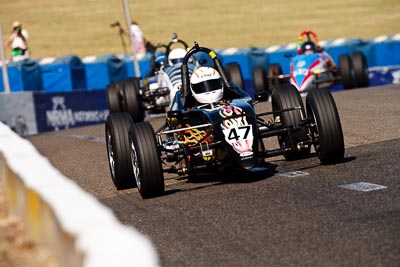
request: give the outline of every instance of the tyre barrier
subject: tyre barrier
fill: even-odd
[[[59,264],[66,267],[150,266],[160,266],[158,256],[154,247],[150,240],[132,227],[122,225],[109,208],[99,203],[96,198],[87,193],[71,180],[61,174],[46,158],[39,154],[34,146],[28,141],[18,136],[7,126],[0,122],[0,186],[3,187],[8,205],[9,213],[20,218],[29,236],[35,241],[49,248]]]

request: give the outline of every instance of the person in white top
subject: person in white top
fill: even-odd
[[[133,37],[134,44],[135,44],[136,53],[140,55],[144,55],[146,52],[146,48],[144,36],[142,31],[139,26],[136,22],[132,21],[132,23],[130,27],[131,29],[131,33]]]
[[[155,47],[152,43],[145,39],[144,35],[138,23],[137,22],[132,20],[131,23],[130,27],[137,56],[141,59],[146,53],[147,52],[153,52],[155,48]],[[124,35],[129,37],[129,35],[128,31],[123,28],[119,21],[117,21],[109,26],[113,27],[111,28],[117,27],[121,40],[124,50],[125,55],[127,51],[125,43],[123,36]]]
[[[13,24],[12,31],[11,29],[11,34],[6,44],[8,46],[12,49],[12,60],[15,61],[21,60],[29,57],[29,50],[28,45],[29,35],[27,30],[22,28],[21,22],[17,21],[16,20]]]

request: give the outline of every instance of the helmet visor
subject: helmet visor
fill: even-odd
[[[184,59],[185,58],[175,58],[177,59],[172,59],[170,60],[173,65],[180,63],[183,63]]]
[[[223,87],[221,79],[217,78],[219,79],[214,79],[208,80],[195,84],[191,84],[192,90],[197,94],[215,91],[216,90],[222,89]]]

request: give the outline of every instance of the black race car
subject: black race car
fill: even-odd
[[[164,125],[155,131],[150,123],[146,121],[136,123],[128,112],[111,113],[107,119],[105,130],[109,163],[112,180],[118,190],[137,186],[142,198],[147,198],[162,195],[165,189],[163,173],[174,173],[191,177],[203,173],[217,172],[228,167],[251,173],[265,170],[264,158],[282,155],[288,160],[302,159],[309,156],[312,145],[322,164],[342,163],[344,156],[344,144],[342,128],[334,99],[328,90],[315,90],[308,93],[305,106],[298,90],[292,84],[285,84],[275,90],[272,95],[272,112],[257,114],[254,107],[256,103],[265,103],[252,100],[248,93],[229,80],[214,50],[195,44],[185,56],[181,69],[182,87],[176,94],[174,101],[177,108],[167,112]],[[200,105],[194,101],[191,88],[188,64],[192,55],[199,52],[207,53],[213,61],[215,69],[220,73],[224,90],[223,98],[214,103]],[[269,149],[264,145],[263,138],[277,137],[280,148]]]

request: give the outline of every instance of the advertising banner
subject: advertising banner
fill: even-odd
[[[106,103],[105,91],[83,91],[79,92],[41,93],[34,94],[34,98],[37,126],[39,132],[54,131],[95,124],[104,123],[109,112]]]

